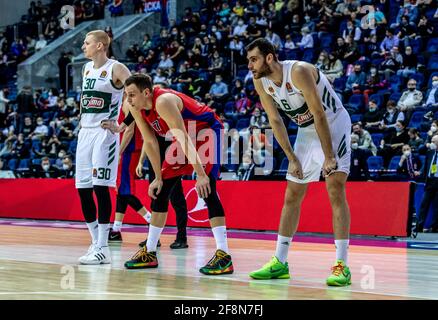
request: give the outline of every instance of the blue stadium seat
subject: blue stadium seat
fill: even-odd
[[[21,159],[17,168],[17,169],[22,170],[28,170],[30,167],[30,159]]]
[[[345,90],[347,78],[346,76],[341,76],[343,77],[336,78],[333,83],[335,90],[343,92]]]
[[[331,45],[333,41],[333,35],[331,34],[325,34],[321,36],[320,41],[320,47],[323,49],[327,50],[331,48]]]
[[[427,68],[429,71],[432,70],[438,70],[438,55],[435,55],[430,58],[428,63]]]
[[[394,100],[395,102],[399,102],[398,101],[400,98],[402,94],[401,92],[395,92],[391,94],[389,98],[389,100]]]
[[[375,171],[381,170],[383,166],[383,158],[380,156],[370,156],[367,160],[367,162],[369,169],[370,172]]]
[[[389,164],[388,167],[389,170],[397,170],[398,166],[398,165],[400,161],[401,156],[393,156],[391,159]]]
[[[421,162],[421,166],[420,171],[424,169],[423,168],[426,162],[426,155],[421,155],[420,154],[419,159]]]
[[[434,53],[438,52],[438,38],[434,38],[434,37],[430,39],[427,44],[427,51],[433,53]]]
[[[417,89],[421,88],[423,84],[424,80],[424,75],[421,73],[414,73],[416,74],[412,74],[408,77],[411,78],[412,78],[416,80],[417,82]]]
[[[351,115],[351,121],[352,123],[356,123],[362,120],[362,115],[360,114],[353,114],[355,115]]]
[[[384,98],[382,94],[376,93],[377,94],[373,94],[369,96],[369,100],[375,100],[379,109],[380,108],[383,106]]]
[[[224,110],[225,114],[230,114],[234,113],[235,109],[235,102],[233,101],[229,101],[225,103]]]
[[[380,142],[383,138],[383,134],[379,133],[375,133],[371,134],[372,139],[374,143],[377,147],[380,146]]]
[[[409,128],[414,128],[419,129],[424,119],[425,112],[423,111],[415,111],[412,115],[410,121],[408,125]]]
[[[313,48],[305,48],[304,51],[303,55],[302,60],[307,62],[312,63],[314,59],[315,52]]]
[[[250,123],[249,119],[245,119],[247,118],[243,119],[240,119],[238,120],[236,125],[236,129],[240,131],[241,130],[249,127],[249,123]]]
[[[16,159],[10,159],[8,162],[8,168],[11,170],[16,170],[18,164],[18,160]]]
[[[71,141],[69,145],[68,152],[68,153],[73,154],[77,153],[76,152],[77,144],[77,140],[75,139]]]
[[[38,159],[32,159],[32,165],[37,166],[39,166],[41,163],[41,159],[37,158]]]
[[[349,99],[348,104],[347,102],[348,107],[357,111],[361,110],[364,108],[364,104],[363,95],[361,94],[353,94]]]
[[[410,44],[410,45],[412,48],[412,53],[416,55],[420,53],[422,44],[421,38],[413,38],[409,40]]]

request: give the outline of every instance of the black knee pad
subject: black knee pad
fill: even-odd
[[[79,188],[78,191],[80,198],[83,215],[86,222],[89,223],[96,221],[96,207],[93,196],[93,188]]]
[[[112,207],[110,194],[108,186],[104,186],[94,185],[93,188],[96,195],[97,200],[98,204],[98,220],[99,224],[108,224],[110,221],[110,219]]]
[[[181,177],[174,177],[176,178],[167,179],[163,180],[163,185],[161,189],[161,192],[158,194],[156,199],[152,199],[151,206],[151,210],[155,212],[168,212],[169,197],[177,181],[181,179]]]
[[[140,200],[137,197],[133,195],[129,195],[128,198],[128,202],[129,206],[135,210],[137,212],[144,207]]]
[[[213,176],[209,176],[210,180],[210,184],[211,192],[208,197],[204,199],[205,202],[207,206],[208,210],[209,219],[211,219],[217,217],[223,217],[225,216],[224,209],[220,200],[217,194],[216,187],[216,180]]]
[[[128,196],[118,194],[116,198],[116,212],[124,214],[124,212],[125,214],[127,209],[128,203]]]

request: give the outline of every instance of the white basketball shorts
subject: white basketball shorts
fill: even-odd
[[[119,134],[114,134],[110,131],[98,127],[94,128],[83,128],[79,131],[76,155],[76,175],[75,182],[76,188],[91,188],[95,185],[114,187],[116,186],[117,173],[119,156]]]
[[[294,152],[301,164],[303,172],[303,179],[299,179],[287,174],[286,179],[298,183],[305,184],[310,182],[319,181],[325,157],[321,145],[319,137],[313,124],[311,126],[303,128],[299,128],[294,148]],[[333,122],[329,123],[329,127],[331,135],[333,148],[337,163],[337,171],[346,173],[348,175],[350,171],[351,145],[350,147],[351,135],[351,121],[348,113],[344,108],[339,114]]]

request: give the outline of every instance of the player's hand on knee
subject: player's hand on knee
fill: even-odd
[[[210,184],[210,180],[208,176],[206,175],[202,176],[197,176],[196,188],[198,195],[202,198],[207,198],[208,196],[211,192]]]
[[[121,131],[120,128],[115,120],[102,120],[101,123],[101,128],[110,130],[113,133],[118,133]]]
[[[288,170],[287,173],[294,177],[299,179],[303,179],[303,172],[301,164],[299,160],[297,159],[291,159],[293,160],[289,160]]]
[[[334,156],[329,158],[326,158],[323,165],[323,173],[324,177],[328,177],[329,176],[335,172],[337,168],[337,162]]]
[[[160,179],[154,179],[154,180],[150,185],[148,191],[149,196],[153,199],[156,199],[158,194],[160,193],[163,185],[163,181]]]
[[[143,165],[140,163],[139,163],[136,168],[136,172],[137,176],[141,178],[143,175]]]

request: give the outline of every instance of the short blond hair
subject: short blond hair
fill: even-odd
[[[101,42],[103,45],[105,49],[106,52],[111,42],[111,40],[107,33],[105,31],[101,30],[94,30],[87,33],[86,36],[92,36],[95,38],[96,42]]]

